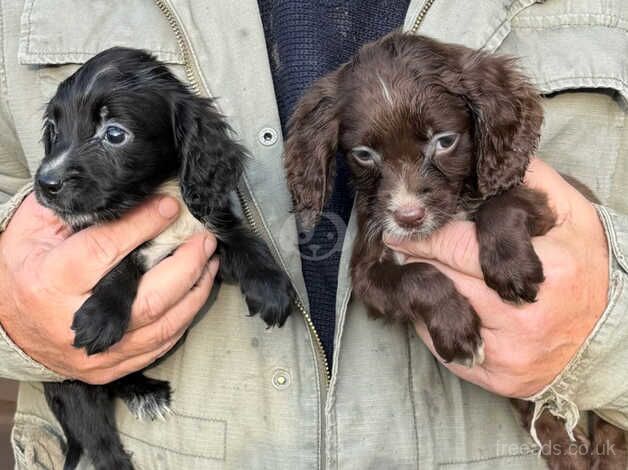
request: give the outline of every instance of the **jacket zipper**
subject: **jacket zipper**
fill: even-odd
[[[323,344],[318,334],[311,318],[305,307],[298,296],[294,300],[294,304],[303,316],[315,344],[319,363],[323,365],[324,369],[325,385],[328,386],[331,377],[328,363]],[[245,217],[253,232],[258,236],[263,237],[262,231],[256,221],[250,206],[249,202],[245,197],[244,192],[238,187],[236,191],[240,203]],[[274,257],[278,257],[277,252]]]
[[[190,57],[190,50],[187,42],[178,24],[178,21],[170,7],[166,3],[164,0],[155,0],[155,3],[165,17],[171,29],[175,35],[179,50],[182,56],[185,73],[191,90],[194,94],[201,95],[200,84],[199,86],[200,81],[197,77]]]
[[[202,95],[201,82],[192,62],[190,46],[181,29],[173,11],[165,0],[154,0],[156,4],[167,20],[170,27],[174,33],[182,58],[185,72],[191,91],[198,95]],[[325,386],[328,386],[331,376],[330,370],[322,342],[316,330],[311,317],[298,297],[295,297],[295,305],[302,314],[305,320],[311,336],[314,341],[315,347],[317,353],[319,368],[321,363],[324,367]],[[238,187],[236,190],[238,198],[242,207],[243,214],[252,230],[256,235],[263,238],[263,233],[256,221],[249,203],[242,190]],[[268,245],[277,260],[278,254],[271,244]]]
[[[428,11],[436,0],[426,0],[423,6],[419,12],[412,27],[409,31],[411,34],[416,34]]]

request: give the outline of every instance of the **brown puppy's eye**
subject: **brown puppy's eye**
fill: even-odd
[[[379,154],[374,150],[368,147],[364,146],[359,146],[351,149],[351,154],[356,161],[360,164],[366,166],[373,165],[381,160]]]
[[[118,146],[124,144],[126,140],[128,135],[126,131],[120,127],[113,125],[109,125],[105,131],[104,135],[104,139],[110,144]]]
[[[435,142],[435,153],[437,154],[442,153],[449,150],[453,148],[457,142],[459,137],[459,134],[452,132],[445,133],[441,133],[436,135],[433,139]]]

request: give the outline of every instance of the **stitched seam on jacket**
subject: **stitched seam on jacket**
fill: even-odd
[[[179,455],[187,457],[199,458],[206,460],[218,460],[223,461],[225,460],[224,455],[226,455],[226,448],[223,457],[215,457],[183,452],[159,445],[154,444],[121,431],[117,431],[122,435],[134,440],[138,441],[150,447],[156,448]],[[45,418],[35,413],[17,411],[16,418],[21,416],[26,417],[37,418],[44,422],[48,431],[57,434],[55,426]],[[225,437],[226,435],[226,421],[225,424]],[[226,445],[226,438],[225,440],[225,447]]]
[[[63,441],[63,435],[58,432],[59,428],[55,424],[51,422],[47,419],[41,416],[36,413],[19,411],[18,409],[15,414],[14,420],[15,424],[19,424],[20,418],[26,418],[25,423],[32,424],[41,425],[45,427],[46,431],[50,432],[53,436]],[[38,421],[31,419],[35,417]]]
[[[519,0],[512,4],[511,4],[503,20],[500,24],[485,41],[481,48],[493,52],[499,48],[512,29],[513,19],[522,11],[530,7],[536,3],[535,1],[530,2],[529,0]]]
[[[527,16],[518,18],[513,21],[513,27],[517,29],[559,29],[565,27],[581,26],[592,27],[606,27],[628,31],[628,21],[621,16],[609,14],[573,13],[556,15],[543,15]],[[600,20],[595,22],[587,21],[589,19],[593,19]],[[552,23],[553,19],[557,22]]]
[[[454,465],[469,464],[486,462],[496,460],[512,458],[523,458],[528,457],[532,455],[534,456],[536,451],[531,446],[531,450],[529,453],[513,454],[507,454],[475,459],[472,460],[450,461],[439,463],[439,468],[441,468]]]
[[[588,75],[581,75],[577,76],[568,76],[557,78],[550,79],[539,83],[545,83],[549,84],[550,83],[571,80],[578,80],[582,79],[589,80],[610,80],[619,82],[623,87],[627,87],[628,83],[619,77],[608,76]]]
[[[224,461],[226,457],[226,436],[227,432],[226,428],[228,423],[224,422],[225,426],[224,435],[225,436],[223,444],[223,455],[221,456],[202,455],[175,450],[167,447],[152,443],[132,435],[126,433],[122,431],[117,431],[122,435],[130,439],[143,443],[143,444],[153,448],[156,448],[182,456],[187,457],[197,458],[205,460],[215,460]]]
[[[615,188],[621,188],[625,186],[625,181],[622,177],[621,166],[623,165],[622,156],[628,154],[628,139],[619,138],[615,150],[613,170],[610,179],[610,190],[606,197],[612,197],[611,192]],[[616,111],[616,117],[612,124],[613,128],[617,131],[617,136],[628,135],[628,113],[623,109],[617,106]],[[624,254],[617,243],[618,252],[616,257],[618,262],[627,274],[628,272],[628,263],[626,263]],[[610,215],[605,208],[601,213],[604,215]]]
[[[8,86],[6,66],[5,41],[5,26],[2,0],[0,0],[0,100],[4,95],[6,103],[6,110],[11,120],[11,126],[15,132],[12,113],[10,107]],[[25,161],[20,161],[25,157],[21,154],[18,158],[20,164],[24,169],[27,174],[30,174],[29,168]],[[0,234],[7,225],[4,220],[0,220]],[[5,213],[0,207],[0,213]]]
[[[602,221],[609,245],[609,262],[612,263],[612,256],[614,255],[618,264],[624,272],[628,273],[628,264],[626,261],[626,257],[619,243],[612,215],[602,206],[597,206],[601,221]]]
[[[73,49],[69,51],[50,51],[46,50],[30,51],[32,50],[26,51],[30,54],[37,55],[41,54],[50,55],[66,55],[70,56],[75,55],[84,55],[88,58],[102,51],[91,52],[89,51],[77,50]],[[159,49],[150,48],[149,50],[150,52],[159,53],[177,58],[177,54],[171,51]]]
[[[338,469],[338,454],[339,442],[336,407],[336,386],[339,364],[344,350],[341,346],[344,333],[344,329],[346,322],[346,315],[348,308],[349,301],[351,297],[352,288],[346,290],[346,292],[341,303],[341,310],[343,313],[343,322],[338,324],[337,331],[337,340],[334,352],[334,357],[332,371],[332,376],[328,390],[326,409],[329,409],[328,423],[332,422],[330,419],[333,414],[333,423],[328,426],[333,429],[335,444],[334,450],[336,466]],[[331,449],[327,448],[325,452],[329,453]]]
[[[176,410],[172,409],[172,414],[183,418],[190,419],[207,422],[226,423],[228,422],[223,419],[215,418],[211,418],[199,416],[190,415],[176,411]],[[41,387],[32,382],[26,382],[27,385],[41,394],[44,394],[43,385],[38,383]]]
[[[608,83],[603,82],[605,81],[617,83],[617,89],[627,94],[628,94],[628,82],[626,82],[622,79],[618,77],[598,76],[568,76],[566,77],[558,78],[536,82],[536,85],[540,88],[544,87],[549,88],[553,86],[580,87],[584,85],[591,86],[598,88],[604,88],[612,86]],[[585,84],[573,82],[578,80],[585,80],[590,82]]]
[[[217,418],[212,418],[190,415],[175,411],[173,408],[172,413],[173,415],[181,417],[188,419],[196,420],[205,422],[224,423],[226,424],[228,422],[226,420]]]
[[[122,431],[118,430],[119,433],[131,439],[137,440],[148,446],[161,449],[170,452],[180,455],[185,456],[205,459],[208,460],[226,460],[227,430],[228,424],[226,420],[194,416],[183,414],[173,410],[172,414],[180,417],[207,422],[221,423],[224,424],[223,439],[223,452],[222,456],[201,455],[179,451],[171,448],[152,443]],[[45,418],[34,413],[17,411],[16,415],[30,416],[38,418],[55,429],[53,425]],[[44,391],[32,383],[28,382],[27,385],[43,395]]]
[[[2,1],[0,0],[0,95],[7,95],[6,70],[6,65],[4,47],[4,21],[3,8]]]
[[[36,0],[31,0],[29,5],[24,7],[29,9],[29,10],[27,18],[28,32],[26,46],[26,51],[29,52],[31,51],[31,47],[32,25],[32,16],[35,3]]]
[[[406,329],[407,350],[408,360],[408,385],[412,414],[412,421],[417,455],[416,458],[417,470],[419,469],[420,453],[420,445],[418,428],[418,424],[416,418],[416,411],[415,394],[412,370],[412,354],[411,345],[412,337],[409,325]]]

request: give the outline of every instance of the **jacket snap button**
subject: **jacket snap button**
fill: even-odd
[[[272,380],[273,385],[276,389],[281,390],[289,387],[290,383],[290,375],[288,371],[284,369],[276,369],[273,375]]]
[[[276,130],[272,128],[268,127],[261,130],[258,135],[258,139],[261,144],[265,146],[272,146],[277,142],[278,138],[278,134]]]

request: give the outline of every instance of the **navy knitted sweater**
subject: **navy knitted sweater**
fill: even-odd
[[[285,134],[285,127],[296,103],[307,87],[316,80],[345,62],[365,43],[378,38],[401,26],[410,0],[258,0],[271,66],[280,117]],[[317,226],[310,233],[300,234],[300,245],[303,273],[308,295],[312,320],[321,339],[330,367],[332,359],[335,324],[335,306],[340,253],[353,201],[352,191],[348,183],[349,178],[348,167],[339,154],[336,159],[337,174],[334,191]]]

